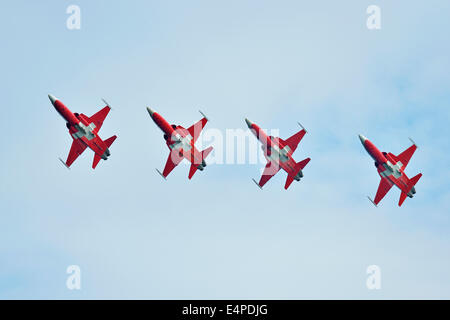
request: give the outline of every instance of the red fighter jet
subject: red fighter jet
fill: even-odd
[[[405,175],[404,171],[417,147],[414,142],[410,139],[413,145],[397,156],[391,153],[382,152],[370,141],[366,137],[359,135],[361,142],[368,153],[374,159],[376,167],[381,178],[381,181],[374,200],[368,197],[371,202],[376,206],[384,197],[394,184],[401,190],[400,200],[398,206],[402,205],[407,196],[412,198],[416,191],[414,186],[422,176],[421,173],[410,179]]]
[[[170,151],[165,167],[162,173],[157,169],[155,170],[164,178],[166,178],[170,173],[183,159],[187,159],[191,164],[188,177],[190,180],[197,170],[198,169],[202,171],[206,165],[205,159],[214,148],[210,147],[200,152],[195,148],[195,143],[208,120],[205,115],[201,112],[203,118],[195,124],[187,129],[179,125],[169,124],[161,115],[150,108],[147,107],[147,110],[153,120],[165,135],[163,136]]]
[[[258,184],[253,178],[253,180],[261,189],[270,178],[271,178],[282,168],[288,174],[284,189],[287,189],[294,180],[299,181],[303,176],[303,170],[310,160],[310,158],[307,158],[297,163],[293,160],[292,156],[298,145],[306,133],[306,130],[299,124],[303,129],[286,140],[277,137],[267,136],[261,128],[247,119],[245,119],[246,123],[253,133],[259,140],[262,144],[262,149],[267,160],[267,162],[262,176]]]
[[[104,141],[98,136],[98,132],[102,126],[103,122],[110,110],[110,108],[107,103],[103,100],[107,106],[92,116],[90,117],[83,114],[73,113],[59,100],[50,93],[48,96],[53,105],[60,115],[65,119],[68,130],[73,139],[73,142],[66,162],[60,159],[63,164],[69,169],[71,165],[84,150],[88,147],[93,150],[95,154],[92,167],[94,170],[101,159],[107,160],[110,155],[109,148],[117,137],[115,135]]]

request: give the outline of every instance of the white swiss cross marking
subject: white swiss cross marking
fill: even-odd
[[[191,135],[187,135],[186,137],[183,137],[179,140],[181,141],[176,142],[169,147],[172,149],[177,149],[175,150],[181,149],[186,152],[190,151],[192,147],[191,144],[192,139],[193,139]]]
[[[388,177],[392,175],[397,179],[401,177],[401,170],[400,170],[403,166],[403,165],[399,160],[396,165],[394,165],[390,162],[389,161],[383,166],[387,169],[381,172],[381,176],[386,177]]]
[[[288,159],[287,155],[289,148],[288,146],[280,150],[279,146],[277,145],[273,145],[271,148],[271,152],[269,157],[267,158],[270,160],[276,163],[282,162],[283,163],[287,161]]]
[[[90,123],[89,126],[86,126],[81,122],[74,126],[78,129],[78,131],[72,134],[72,135],[74,139],[78,139],[82,137],[86,137],[88,140],[92,140],[95,136],[93,133],[93,131],[96,127],[94,123]]]

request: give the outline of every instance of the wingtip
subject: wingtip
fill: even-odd
[[[260,190],[264,190],[263,189],[256,180],[252,178],[252,181],[258,186]]]
[[[112,109],[112,108],[108,102],[103,98],[101,98],[102,102],[108,107],[111,109]]]
[[[70,167],[60,158],[58,158],[63,164],[66,168],[70,170]]]
[[[418,147],[414,140],[410,137],[408,139],[410,140],[412,144],[418,148]]]
[[[167,180],[165,176],[164,178],[164,176],[156,167],[155,169],[161,176],[164,180]]]
[[[367,197],[372,204],[376,207],[378,207],[378,205],[373,201],[371,197],[367,196]]]
[[[401,207],[405,201],[407,197],[407,194],[402,191],[400,196],[398,206]]]
[[[208,117],[200,110],[198,110],[201,115],[208,121],[209,121]]]
[[[296,123],[305,131],[306,134],[308,132],[303,125],[299,122]]]

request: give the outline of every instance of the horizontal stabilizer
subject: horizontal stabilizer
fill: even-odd
[[[405,200],[407,196],[407,195],[406,193],[402,191],[400,196],[399,203],[398,205],[401,206]]]
[[[111,137],[104,141],[107,147],[109,148],[115,140],[118,137],[115,135]]]
[[[95,153],[93,163],[92,168],[95,169],[101,159],[101,155],[100,157],[97,153]]]
[[[309,162],[311,159],[309,158],[307,158],[303,160],[298,163],[297,162],[296,169],[297,173],[301,170],[303,170]]]
[[[193,175],[194,175],[198,168],[198,166],[194,164],[191,164],[189,174],[188,179],[191,179]]]
[[[202,160],[206,159],[206,158],[210,153],[213,149],[213,147],[211,146],[206,149],[202,151]]]
[[[295,173],[296,175],[308,164],[311,159],[309,158],[307,158],[299,162],[295,165]],[[285,185],[285,189],[287,190],[288,188],[292,183],[295,178],[295,176],[291,175],[288,174],[288,176]],[[302,174],[299,176],[302,177]]]
[[[415,176],[409,180],[407,188],[408,192],[412,191],[411,190],[419,180],[421,178],[422,174],[420,172],[419,174]],[[405,200],[408,194],[402,191],[401,196],[400,194],[399,206],[401,206]]]
[[[408,187],[410,191],[412,187],[416,185],[417,181],[418,182],[422,175],[420,172],[419,174],[410,179],[409,184],[408,182]]]
[[[285,188],[287,190],[294,180],[294,176],[288,174],[287,179],[285,185],[284,189]]]

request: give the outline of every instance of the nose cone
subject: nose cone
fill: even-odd
[[[153,114],[156,112],[154,110],[149,107],[147,107],[147,110],[150,116],[153,117]]]
[[[50,94],[48,94],[48,96],[52,104],[54,105],[55,101],[58,100],[56,97]]]
[[[253,124],[251,121],[246,118],[245,117],[245,122],[246,122],[248,127],[251,128]]]
[[[365,143],[367,139],[366,137],[360,134],[359,133],[359,138],[362,144],[365,145]]]

